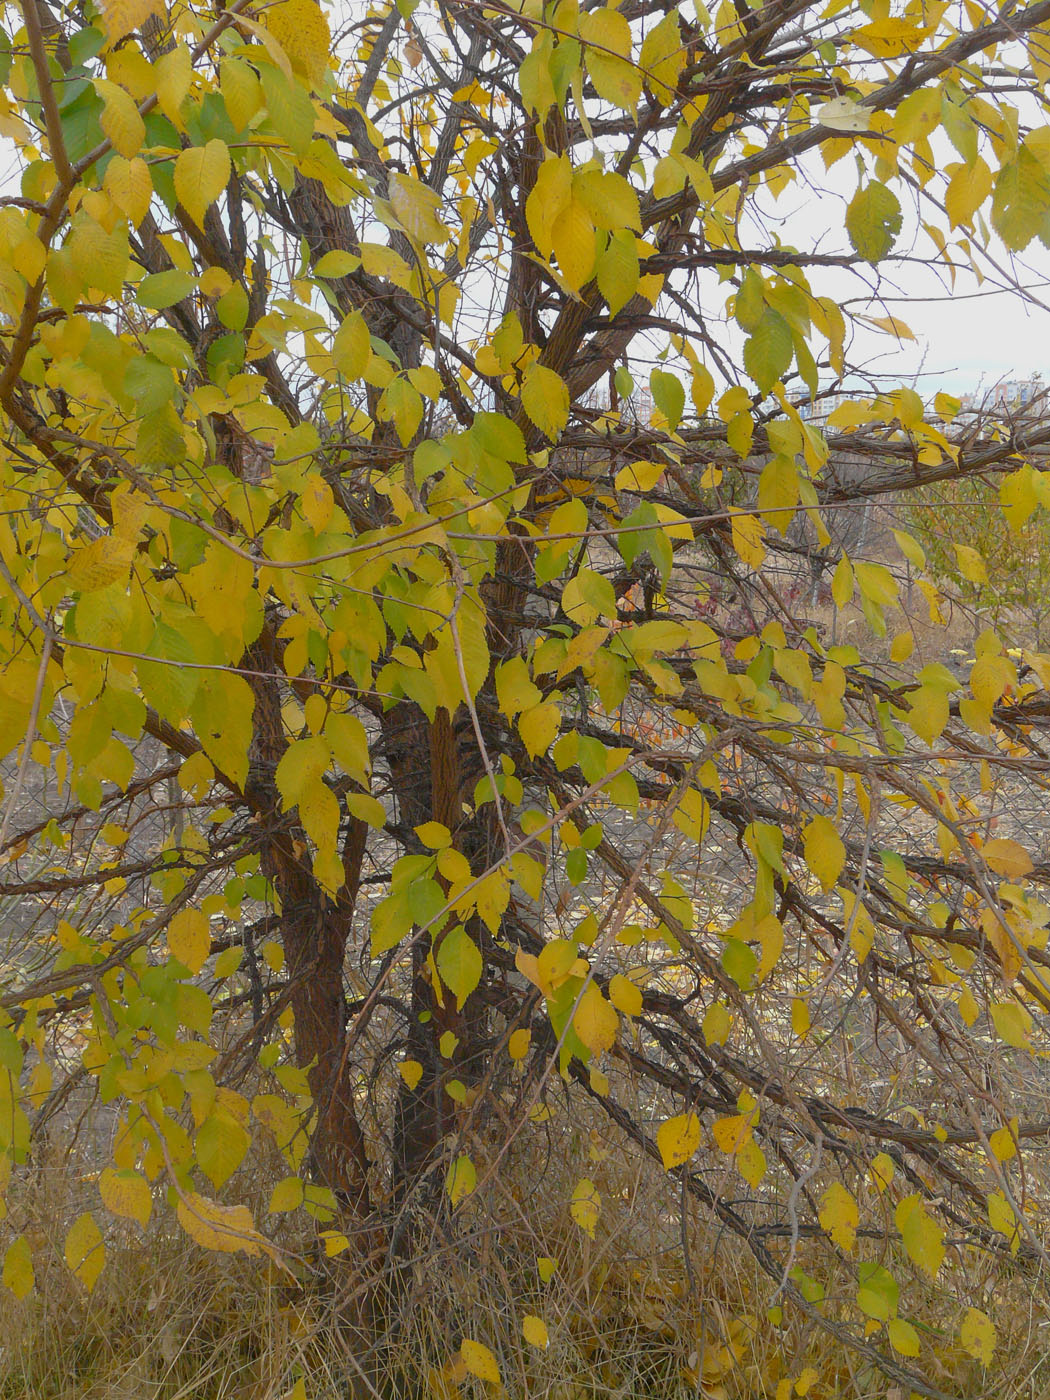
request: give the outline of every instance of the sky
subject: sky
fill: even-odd
[[[917,337],[913,342],[878,333],[864,334],[864,357],[885,374],[911,382],[924,397],[942,390],[961,394],[1011,378],[1026,379],[1038,371],[1050,382],[1050,251],[1035,243],[1022,259],[1014,259],[1013,272],[1034,300],[1024,301],[1015,290],[995,286],[995,270],[982,286],[967,268],[957,272],[954,289],[942,271],[931,265],[912,264],[891,275],[898,286],[883,297],[884,311],[905,322]],[[1010,265],[1008,254],[1001,248],[992,251],[1005,268]],[[856,287],[844,295],[857,296]]]
[[[926,399],[941,391],[960,395],[1013,378],[1027,379],[1039,371],[1050,383],[1050,251],[1036,240],[1020,255],[1012,255],[991,231],[986,253],[975,256],[985,280],[979,282],[964,253],[954,246],[967,236],[962,228],[949,235],[949,253],[958,264],[954,281],[920,223],[919,211],[901,185],[893,186],[902,204],[903,228],[891,251],[905,260],[881,262],[877,270],[862,264],[856,271],[816,268],[809,270],[811,287],[819,295],[831,296],[856,313],[901,320],[914,334],[913,341],[872,329],[857,329],[848,359],[885,378],[880,387],[909,382]],[[845,157],[826,170],[819,152],[810,152],[799,167],[799,179],[775,202],[760,194],[750,235],[742,238],[746,246],[770,246],[775,240],[803,251],[850,252],[845,230],[845,208],[858,186],[857,164]],[[959,158],[938,133],[933,140],[938,167]],[[1020,296],[1012,282],[1026,289],[1027,298]],[[943,213],[936,219],[947,234]],[[988,223],[990,203],[982,211]]]

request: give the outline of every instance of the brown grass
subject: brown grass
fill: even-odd
[[[723,1400],[777,1400],[803,1393],[817,1400],[904,1400],[871,1365],[788,1306],[779,1325],[766,1314],[775,1288],[742,1245],[702,1211],[684,1202],[663,1174],[595,1117],[575,1125],[553,1124],[520,1139],[518,1149],[446,1223],[423,1238],[376,1335],[366,1341],[339,1324],[334,1302],[352,1274],[347,1254],[323,1268],[309,1236],[287,1234],[283,1242],[297,1257],[291,1276],[267,1261],[206,1254],[173,1227],[168,1211],[156,1212],[146,1232],[120,1221],[109,1224],[107,1266],[89,1297],[60,1258],[64,1230],[80,1210],[97,1207],[95,1187],[59,1162],[38,1170],[12,1191],[13,1224],[27,1230],[34,1247],[38,1289],[20,1304],[7,1297],[0,1315],[0,1397],[7,1400],[353,1400],[472,1400],[487,1388],[464,1373],[455,1356],[463,1336],[483,1342],[498,1358],[507,1395],[535,1400],[661,1400],[673,1396]],[[908,1314],[923,1340],[922,1374],[960,1400],[1042,1400],[1050,1391],[1050,1326],[1034,1280],[1022,1267],[954,1248],[936,1283],[925,1281],[890,1248],[875,1246],[908,1286]],[[826,1314],[859,1325],[852,1300],[853,1263],[828,1276],[827,1253],[801,1241],[795,1259],[819,1273],[826,1288]],[[961,1351],[957,1327],[968,1303],[992,1313],[1000,1334],[994,1366],[988,1372]],[[581,1175],[594,1180],[603,1201],[593,1241],[569,1217],[568,1200]],[[262,1221],[270,1183],[266,1163],[256,1161],[236,1178],[241,1193]],[[525,1315],[542,1317],[550,1335],[546,1351],[527,1344],[521,1333]],[[544,1284],[536,1266],[540,1257],[556,1260],[555,1274]]]

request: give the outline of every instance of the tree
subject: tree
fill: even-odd
[[[309,0],[219,9],[127,0],[63,11],[25,0],[5,54],[4,124],[21,182],[2,202],[0,710],[8,753],[0,891],[33,917],[2,998],[6,1171],[22,1169],[74,1076],[88,1076],[120,1118],[98,1208],[72,1224],[65,1257],[89,1288],[102,1264],[104,1212],[144,1220],[163,1197],[204,1247],[280,1253],[228,1186],[255,1133],[269,1133],[288,1163],[274,1205],[316,1215],[339,1262],[405,1261],[433,1218],[450,1231],[484,1175],[512,1159],[542,1102],[569,1119],[584,1100],[751,1249],[781,1306],[797,1307],[920,1394],[937,1395],[900,1284],[942,1270],[947,1231],[967,1248],[1045,1260],[1025,1163],[1047,1136],[1027,1067],[1047,1048],[1046,865],[1000,803],[1042,794],[1050,658],[1030,654],[1026,675],[988,632],[965,685],[938,664],[909,672],[905,638],[882,665],[856,647],[827,647],[777,584],[801,512],[833,564],[836,601],[856,596],[876,637],[894,615],[898,579],[885,563],[835,552],[823,521],[858,504],[977,474],[1003,480],[1007,522],[1041,507],[1043,426],[961,443],[905,387],[851,407],[822,435],[795,404],[850,371],[846,341],[862,321],[904,335],[877,307],[907,217],[946,265],[981,257],[992,229],[1012,252],[1050,239],[1049,2],[1023,8],[747,5],[429,3],[327,12]],[[774,213],[825,168],[845,184],[795,246],[779,240]],[[912,1114],[877,1086],[908,1055],[917,1067]],[[846,270],[874,291],[851,313],[821,283]],[[31,1250],[21,1235],[8,1244],[5,1283],[31,1286]],[[606,1208],[582,1179],[572,1216],[592,1233]],[[987,1360],[995,1329],[967,1313],[962,1343]],[[483,1381],[500,1375],[484,1346],[462,1359]],[[843,1265],[851,1285],[823,1298],[821,1277]],[[365,1286],[357,1324],[386,1304]],[[741,604],[705,610],[714,584]],[[495,1143],[486,1169],[463,1144]]]
[[[1050,580],[1046,514],[1036,510],[1037,498],[1026,491],[1014,502],[1017,486],[1026,479],[1007,476],[996,482],[977,477],[942,482],[924,498],[909,503],[903,522],[922,547],[930,572],[955,587],[963,606],[973,610],[975,636],[989,619],[998,631],[1042,651],[1050,608]],[[982,412],[964,426],[968,435],[992,438],[1006,431],[1030,430],[1046,417],[1045,399],[1041,396],[1010,414]],[[1041,488],[1045,459],[1039,454],[1040,473],[1032,478],[1032,487]],[[949,418],[957,413],[957,400],[943,405]],[[1002,529],[1002,512],[1006,512],[1009,528]]]

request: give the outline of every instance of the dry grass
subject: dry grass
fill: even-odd
[[[326,1400],[470,1400],[487,1388],[466,1375],[455,1357],[463,1336],[483,1342],[497,1355],[508,1396],[536,1400],[661,1400],[673,1396],[726,1400],[778,1400],[802,1392],[818,1400],[904,1400],[873,1367],[788,1306],[780,1326],[766,1315],[775,1288],[741,1244],[701,1211],[683,1202],[666,1177],[595,1120],[574,1127],[543,1125],[487,1180],[479,1158],[482,1185],[455,1215],[421,1238],[377,1329],[367,1342],[337,1322],[333,1298],[349,1289],[353,1266],[346,1254],[322,1269],[308,1236],[285,1238],[300,1260],[293,1278],[269,1262],[205,1254],[173,1228],[167,1211],[157,1211],[147,1231],[115,1221],[107,1238],[108,1263],[90,1297],[62,1264],[61,1243],[70,1219],[97,1201],[93,1185],[55,1162],[12,1191],[13,1212],[33,1241],[38,1289],[21,1304],[8,1297],[0,1316],[0,1398],[12,1400]],[[1050,1391],[1050,1329],[1033,1278],[1021,1267],[954,1249],[936,1284],[925,1281],[883,1245],[876,1254],[908,1280],[908,1313],[923,1339],[922,1374],[960,1400],[1042,1400]],[[955,1335],[968,1303],[993,1313],[1001,1337],[989,1372],[963,1354]],[[827,1316],[859,1323],[851,1302],[852,1265],[830,1275],[803,1240],[796,1262],[821,1274]],[[593,1241],[569,1218],[568,1199],[581,1175],[592,1179],[601,1195],[601,1211]],[[241,1171],[237,1185],[261,1219],[268,1186],[264,1162]],[[525,1315],[543,1318],[550,1334],[546,1351],[527,1344],[521,1333]],[[553,1276],[542,1281],[538,1260],[556,1260]]]

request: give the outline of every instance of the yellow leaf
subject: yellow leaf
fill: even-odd
[[[667,470],[667,463],[638,461],[621,468],[617,472],[614,480],[615,490],[644,494],[653,489]]]
[[[518,731],[529,756],[533,757],[548,750],[559,730],[561,718],[561,714],[557,703],[550,701],[538,704],[522,712],[517,722]]]
[[[393,173],[389,181],[390,203],[401,226],[413,241],[421,244],[443,242],[448,238],[448,231],[437,216],[442,203],[440,195],[413,177],[399,173]]]
[[[344,712],[329,713],[324,733],[338,768],[366,785],[371,767],[367,734],[360,719],[355,715]]]
[[[753,1188],[757,1188],[764,1177],[767,1169],[765,1154],[753,1137],[741,1145],[736,1155],[736,1166],[744,1180]]]
[[[583,1044],[594,1054],[602,1054],[610,1050],[615,1043],[619,1027],[619,1018],[615,1010],[605,998],[595,983],[591,982],[584,989],[573,1018],[573,1027]]]
[[[35,1276],[30,1245],[24,1235],[20,1235],[8,1248],[5,1254],[3,1268],[0,1282],[20,1300],[24,1298],[32,1291],[35,1281]]]
[[[891,316],[881,317],[862,316],[858,319],[863,320],[877,329],[882,330],[900,340],[915,340],[915,334],[905,323]]]
[[[451,844],[451,836],[448,828],[441,823],[434,821],[429,821],[414,827],[415,833],[424,844],[434,850],[443,850]]]
[[[895,1164],[892,1158],[884,1152],[880,1152],[873,1158],[869,1168],[869,1172],[873,1184],[880,1193],[884,1192],[894,1179],[895,1171]]]
[[[847,1189],[839,1182],[833,1182],[822,1196],[818,1219],[822,1227],[836,1245],[846,1252],[851,1252],[854,1246],[859,1218],[857,1203]]]
[[[840,559],[833,573],[831,587],[832,597],[837,607],[842,608],[846,606],[852,598],[854,590],[854,573],[848,557],[844,554]]]
[[[153,68],[156,95],[160,109],[179,131],[186,131],[181,112],[181,107],[190,90],[193,80],[192,58],[188,45],[174,43],[171,48],[157,59]]]
[[[451,1165],[446,1176],[446,1190],[453,1207],[472,1193],[477,1185],[477,1175],[475,1166],[469,1156],[460,1154]]]
[[[974,215],[992,191],[993,179],[991,169],[979,154],[973,161],[955,163],[945,194],[945,206],[949,219],[949,226],[953,229],[961,225],[970,227]]]
[[[630,25],[626,17],[610,7],[584,13],[580,19],[580,37],[586,42],[585,58],[588,75],[600,97],[618,107],[630,111],[635,109],[642,90],[642,74],[631,60],[632,37]]]
[[[994,1155],[1000,1161],[1010,1160],[1017,1154],[1017,1118],[1011,1120],[1010,1124],[993,1131],[989,1136],[989,1144]]]
[[[128,160],[137,155],[145,142],[145,125],[134,100],[128,92],[117,83],[102,79],[95,79],[95,86],[104,103],[100,121],[104,133],[120,156]]]
[[[967,1352],[986,1366],[991,1365],[997,1341],[997,1331],[990,1318],[980,1310],[969,1307],[959,1330],[960,1341]]]
[[[702,1031],[705,1039],[709,1045],[724,1045],[732,1027],[732,1017],[726,1006],[720,1002],[714,1002],[706,1010],[702,1020]]]
[[[460,1357],[468,1372],[487,1384],[498,1386],[502,1384],[502,1378],[495,1355],[487,1346],[474,1340],[465,1338],[460,1343]]]
[[[305,1185],[301,1178],[292,1175],[276,1183],[272,1191],[267,1211],[271,1214],[288,1212],[297,1209],[302,1205],[305,1194]]]
[[[643,998],[641,990],[636,983],[623,975],[617,974],[610,980],[608,992],[609,998],[613,1006],[626,1015],[637,1016],[641,1014],[643,1007]]]
[[[312,472],[307,475],[300,497],[303,514],[315,534],[320,535],[328,524],[332,516],[334,508],[334,496],[330,486],[318,472]]]
[[[204,1248],[219,1252],[243,1252],[251,1256],[258,1256],[265,1242],[254,1226],[250,1210],[245,1205],[227,1206],[193,1192],[180,1194],[176,1210],[178,1220],[188,1235]]]
[[[920,1345],[918,1333],[912,1325],[903,1319],[897,1317],[889,1320],[887,1324],[887,1334],[891,1345],[900,1355],[912,1357],[919,1355],[920,1351]]]
[[[589,167],[575,172],[573,178],[573,192],[585,206],[595,226],[607,231],[632,230],[639,235],[643,232],[637,193],[622,175]]]
[[[410,1090],[414,1090],[422,1078],[423,1066],[418,1060],[410,1059],[402,1062],[399,1066],[399,1072],[402,1079]]]
[[[551,442],[555,442],[568,421],[570,403],[568,390],[562,378],[552,370],[535,362],[526,369],[522,382],[521,397],[522,405],[531,420]]]
[[[1032,1023],[1031,1014],[1016,1002],[995,1002],[990,1005],[989,1012],[997,1034],[1007,1044],[1015,1048],[1028,1048],[1029,1044],[1028,1036]]]
[[[322,83],[328,70],[331,51],[331,34],[327,19],[316,0],[278,0],[262,10],[263,22],[267,29],[277,40],[295,70],[305,75],[316,88]]]
[[[531,1041],[531,1031],[527,1028],[519,1028],[512,1032],[508,1040],[508,1052],[512,1060],[520,1061],[527,1055]]]
[[[681,44],[676,12],[668,12],[660,22],[648,31],[643,42],[640,55],[640,66],[646,83],[658,101],[664,105],[669,105],[674,97],[674,89],[680,72],[686,61],[685,52]]]
[[[801,1039],[805,1039],[811,1029],[811,1020],[809,1008],[807,1002],[800,998],[794,998],[791,1007],[791,1021],[793,1033]]]
[[[910,707],[907,718],[911,727],[918,737],[928,744],[932,744],[941,733],[949,718],[949,700],[947,691],[941,685],[924,685],[917,691],[912,693],[910,700]]]
[[[99,1177],[99,1190],[104,1206],[113,1215],[138,1221],[143,1227],[148,1223],[152,1208],[152,1198],[149,1186],[145,1178],[136,1171],[129,1169],[115,1170],[111,1168],[104,1168]]]
[[[935,1277],[944,1259],[945,1251],[943,1231],[938,1223],[928,1212],[920,1196],[914,1193],[900,1201],[895,1212],[895,1219],[908,1255],[931,1279]]]
[[[755,515],[742,511],[732,511],[731,524],[733,548],[743,563],[756,570],[760,568],[765,558],[766,552],[764,545],[764,529],[761,519]]]
[[[112,40],[124,40],[144,23],[151,15],[164,16],[165,10],[163,0],[102,0],[102,11],[106,30]]]
[[[104,180],[105,191],[116,206],[136,228],[141,223],[149,209],[153,188],[148,165],[139,155],[127,160],[119,155],[113,155],[107,165]]]
[[[600,1211],[601,1197],[593,1181],[585,1178],[579,1181],[574,1189],[570,1203],[570,1213],[573,1220],[580,1229],[593,1240],[595,1236],[595,1229]]]
[[[168,943],[171,954],[194,975],[200,971],[210,953],[211,941],[210,921],[200,910],[183,908],[173,916],[168,929]]]
[[[667,1119],[660,1127],[657,1134],[657,1145],[665,1170],[670,1170],[684,1163],[693,1157],[699,1148],[701,1139],[701,1127],[699,1118],[693,1111]]]
[[[553,221],[551,228],[552,247],[565,282],[574,291],[579,291],[595,272],[596,246],[594,225],[583,203],[573,196]]]
[[[959,571],[963,578],[975,584],[988,584],[988,577],[984,559],[978,550],[970,546],[956,543],[954,547]]]
[[[833,823],[826,817],[818,815],[807,826],[803,835],[805,861],[810,870],[817,878],[825,892],[831,890],[837,882],[845,863],[846,852],[845,847]]]
[[[522,1324],[522,1330],[524,1338],[530,1345],[542,1349],[546,1349],[549,1343],[548,1331],[546,1325],[542,1319],[534,1315],[525,1315]]]
[[[725,1155],[732,1155],[739,1151],[742,1145],[750,1139],[752,1130],[752,1115],[742,1113],[721,1118],[715,1121],[711,1131],[717,1146]]]
[[[543,258],[549,259],[553,251],[552,234],[554,222],[571,199],[572,171],[568,156],[548,156],[538,170],[535,183],[526,201],[526,221],[535,247]]]
[[[67,1266],[90,1293],[103,1268],[105,1257],[105,1248],[101,1234],[91,1214],[84,1213],[74,1223],[66,1235],[64,1246],[64,1255]]]
[[[890,645],[890,660],[896,663],[900,663],[906,660],[912,653],[914,649],[914,634],[908,630],[895,635]]]
[[[1004,838],[996,838],[985,843],[980,852],[986,863],[998,874],[1010,879],[1018,879],[1033,872],[1034,865],[1027,851],[1018,842]]]
[[[351,1243],[350,1239],[339,1231],[327,1231],[322,1233],[320,1237],[323,1241],[326,1257],[334,1257],[348,1249]]]
[[[109,536],[103,536],[75,550],[71,556],[68,568],[69,579],[76,589],[86,593],[107,587],[113,583],[127,578],[135,547],[130,540]]]
[[[175,161],[174,182],[177,198],[185,210],[198,226],[202,226],[207,209],[223,193],[230,176],[231,166],[229,152],[224,142],[216,138],[209,141],[202,147],[192,147],[181,152]]]

